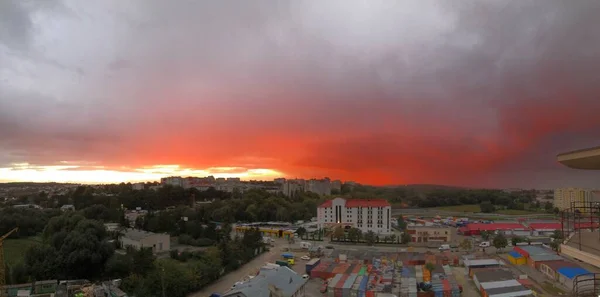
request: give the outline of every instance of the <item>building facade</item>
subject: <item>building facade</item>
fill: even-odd
[[[331,228],[339,226],[345,227],[347,226],[357,228],[363,232],[372,231],[378,234],[388,234],[392,233],[391,220],[391,206],[386,200],[380,199],[351,199],[347,200],[342,198],[335,198],[324,203],[317,208],[317,222],[318,228]]]
[[[145,248],[152,248],[154,254],[155,253],[166,252],[170,250],[170,236],[166,234],[147,232],[142,230],[132,229],[127,229],[123,234],[120,240],[123,248],[130,246],[136,249]]]
[[[593,193],[595,191],[581,188],[557,188],[554,192],[554,206],[561,210],[565,210],[571,208],[571,206],[583,205],[592,201]]]
[[[408,226],[406,232],[411,235],[411,242],[451,242],[452,238],[452,229],[447,226]]]

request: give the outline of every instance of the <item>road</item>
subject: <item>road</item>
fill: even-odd
[[[264,253],[255,258],[238,269],[223,276],[215,282],[199,291],[198,291],[187,296],[192,297],[206,297],[213,293],[223,293],[229,290],[233,284],[249,275],[255,275],[258,270],[268,262],[273,263],[280,258],[282,248],[287,246],[287,241],[282,239],[276,240],[275,247],[271,248],[269,252]],[[300,262],[299,264],[293,266],[302,266]]]

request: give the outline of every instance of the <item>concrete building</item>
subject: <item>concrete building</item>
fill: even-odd
[[[307,182],[306,192],[307,191],[308,191],[321,195],[321,196],[326,195],[331,195],[331,188],[332,190],[330,178],[325,177],[327,178],[321,179],[312,179]]]
[[[145,188],[145,183],[141,182],[137,183],[133,183],[132,185],[132,189],[135,190],[144,190]]]
[[[495,269],[480,271],[474,273],[473,280],[477,288],[480,292],[482,296],[494,297],[497,296],[507,297],[508,296],[512,297],[521,296],[532,296],[533,292],[525,287],[515,279],[511,272],[505,270]]]
[[[171,176],[173,177],[169,177],[161,178],[161,184],[164,185],[178,186],[183,187],[184,185],[184,180],[182,177],[176,176]]]
[[[305,286],[307,281],[287,267],[275,267],[271,269],[261,269],[257,276],[242,284],[236,285],[236,287],[232,290],[223,294],[222,297],[305,297]]]
[[[346,227],[346,226],[358,228],[363,232],[372,231],[378,234],[388,234],[392,233],[391,220],[391,206],[386,200],[380,199],[351,199],[347,200],[342,198],[335,198],[335,199],[327,201],[318,207],[317,212],[317,224],[319,228],[333,228],[339,226]]]
[[[69,211],[75,211],[75,209],[74,205],[70,205],[71,204],[67,205],[65,205],[61,206],[60,210],[64,212]]]
[[[565,210],[571,208],[573,204],[576,206],[591,202],[593,195],[592,196],[593,190],[580,188],[558,188],[554,190],[554,199],[553,204],[560,210]]]
[[[133,229],[127,229],[124,233],[120,240],[123,248],[130,246],[136,249],[145,248],[152,248],[154,253],[166,252],[170,250],[170,236],[167,234],[162,234],[149,232],[141,230]]]
[[[293,197],[296,193],[300,192],[304,192],[306,188],[306,181],[302,179],[293,179],[289,180],[284,180],[284,181],[281,185],[281,190],[284,195],[288,197]]]
[[[452,236],[452,229],[447,226],[407,226],[407,233],[411,235],[412,238],[411,242],[451,242]]]

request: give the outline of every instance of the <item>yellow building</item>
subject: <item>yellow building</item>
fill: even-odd
[[[565,210],[571,208],[573,204],[575,207],[583,205],[592,201],[592,190],[579,188],[558,188],[554,190],[554,206],[561,210]]]

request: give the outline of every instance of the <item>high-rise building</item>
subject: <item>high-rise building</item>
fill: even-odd
[[[554,206],[561,210],[565,210],[574,207],[576,208],[584,206],[584,204],[594,201],[595,195],[593,195],[594,190],[579,188],[558,188],[554,190]]]
[[[388,201],[381,199],[351,199],[347,200],[342,198],[335,198],[335,199],[327,201],[318,207],[317,212],[317,223],[319,228],[349,227],[358,228],[363,232],[372,231],[377,234],[388,234],[392,233],[391,220],[391,206]]]

